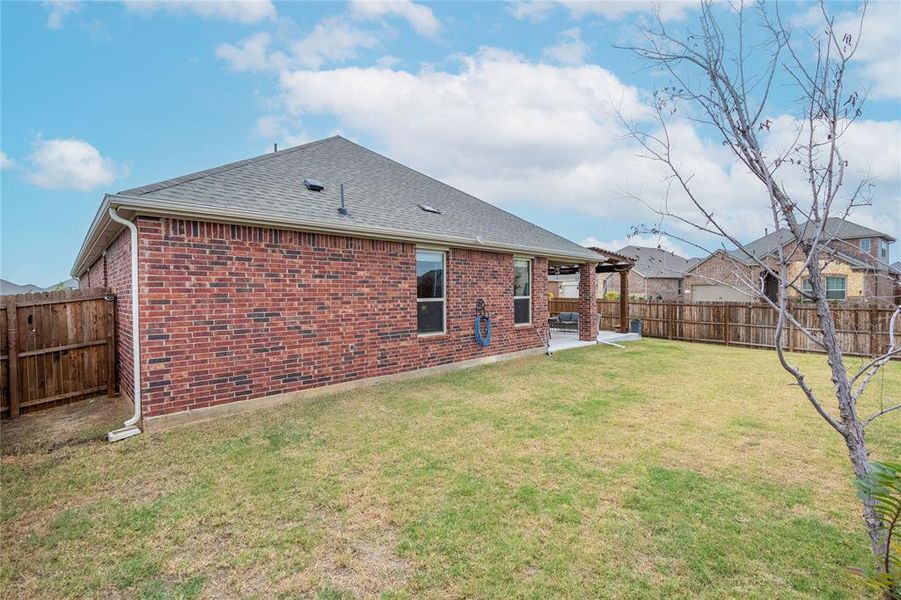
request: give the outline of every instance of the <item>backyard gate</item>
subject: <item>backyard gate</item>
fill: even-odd
[[[115,297],[107,288],[87,289],[0,296],[0,416],[15,418],[21,413],[49,407],[103,392],[112,397],[116,394]]]

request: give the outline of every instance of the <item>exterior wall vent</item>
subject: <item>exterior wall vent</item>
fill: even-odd
[[[418,204],[419,208],[423,210],[424,211],[436,214],[441,214],[440,210],[431,206],[423,204]]]
[[[306,188],[312,191],[322,191],[325,187],[323,183],[319,180],[310,178],[306,178],[303,182]]]

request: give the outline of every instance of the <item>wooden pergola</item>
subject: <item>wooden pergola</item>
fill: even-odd
[[[628,273],[634,265],[634,259],[627,256],[596,247],[589,248],[599,254],[599,260],[595,269],[596,273],[619,273],[620,279],[620,331],[624,333],[628,332],[628,299],[629,295],[628,282]],[[579,264],[549,264],[549,274],[565,275],[579,273]]]

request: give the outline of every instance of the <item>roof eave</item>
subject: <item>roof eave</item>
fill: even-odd
[[[170,201],[157,198],[152,199],[116,194],[106,194],[71,271],[73,278],[84,273],[99,253],[96,246],[101,234],[111,222],[107,211],[111,207],[132,212],[132,216],[142,215],[212,221],[277,228],[319,232],[341,235],[417,243],[436,243],[457,247],[543,256],[555,260],[582,262],[594,260],[599,261],[604,258],[592,250],[584,249],[584,253],[568,253],[546,248],[482,242],[478,239],[413,232],[401,232],[382,227],[351,225],[345,226],[305,219],[274,219],[264,214],[234,209],[225,210],[187,203]]]

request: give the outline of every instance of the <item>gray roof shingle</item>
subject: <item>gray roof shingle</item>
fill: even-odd
[[[302,218],[349,230],[368,227],[383,228],[408,234],[460,237],[497,247],[528,247],[547,251],[548,255],[599,259],[596,253],[470,195],[339,136],[314,142],[169,180],[122,191],[118,196],[183,203],[219,210],[264,213],[272,220]],[[303,184],[304,178],[314,178],[326,184],[322,192],[309,191]],[[336,212],[340,202],[340,184],[344,184],[347,216]],[[441,214],[424,211],[419,204],[435,207]]]
[[[880,237],[893,242],[894,238],[886,234],[838,217],[831,217],[826,220],[824,231],[826,242],[839,239],[846,240]],[[792,240],[793,236],[787,228],[781,228],[775,231],[744,245],[748,253],[757,258],[761,258],[784,246]],[[746,253],[739,250],[731,250],[727,252],[736,260],[749,265],[756,263]],[[815,230],[810,227],[809,222],[804,224],[805,236],[810,228],[810,238],[814,235]]]
[[[629,245],[616,252],[636,259],[634,269],[645,278],[666,278],[679,279],[684,277],[693,264],[693,259],[687,259],[676,254],[659,248]]]

